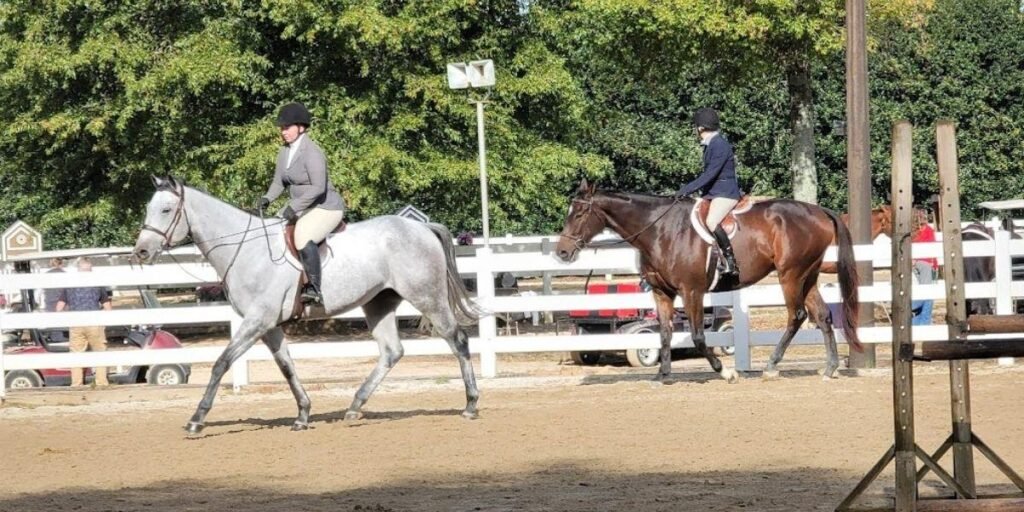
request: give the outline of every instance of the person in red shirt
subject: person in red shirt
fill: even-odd
[[[913,260],[914,281],[918,284],[933,284],[938,270],[938,262],[936,258],[918,258]],[[915,210],[913,243],[937,242],[934,229],[927,223],[927,213],[923,210]],[[931,325],[933,300],[914,300],[910,306],[913,314],[912,325]]]

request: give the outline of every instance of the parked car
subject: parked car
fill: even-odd
[[[581,310],[570,311],[569,316],[573,323],[573,333],[581,335],[592,334],[626,334],[657,333],[661,331],[654,310],[632,309]],[[596,365],[606,356],[612,354],[624,354],[628,363],[635,367],[649,367],[657,365],[660,361],[660,349],[630,349],[623,351],[579,351],[570,353],[572,360],[581,365]],[[732,331],[731,312],[722,306],[704,309],[704,331],[723,332]],[[645,291],[643,283],[629,284],[592,283],[587,286],[587,294],[610,293],[640,293]],[[689,321],[683,309],[677,308],[673,323],[675,332],[689,332]],[[673,360],[703,357],[695,348],[676,348],[671,351]],[[730,355],[734,354],[734,347],[721,347],[722,354]]]
[[[158,385],[177,385],[187,383],[190,376],[191,368],[190,364],[165,364],[153,366],[133,366],[108,373],[110,383],[123,384],[146,383]],[[17,370],[6,372],[5,383],[7,388],[27,388],[48,386],[69,386],[71,381],[71,373],[68,367],[36,370]],[[159,329],[153,330],[132,330],[123,339],[123,343],[141,350],[157,350],[181,348],[181,342],[172,334]],[[69,352],[67,344],[54,342],[44,332],[25,345],[13,347],[4,352],[9,355],[55,352]],[[87,383],[93,380],[92,368],[85,368],[85,379]]]

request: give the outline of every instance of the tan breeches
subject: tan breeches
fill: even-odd
[[[709,231],[714,231],[738,202],[738,200],[720,197],[715,197],[711,201],[706,219],[706,224]]]
[[[101,326],[88,326],[84,327],[70,327],[69,332],[69,349],[73,352],[83,352],[87,350],[96,351],[105,351],[107,347],[107,340],[105,334],[105,328]],[[94,384],[103,386],[109,385],[106,367],[96,367],[94,371]],[[84,368],[73,368],[71,372],[72,378],[71,386],[80,386],[84,384]]]
[[[344,216],[343,210],[328,210],[320,208],[313,208],[304,214],[297,221],[294,235],[296,248],[301,250],[310,240],[317,244],[325,240],[328,234],[334,230],[340,223]]]

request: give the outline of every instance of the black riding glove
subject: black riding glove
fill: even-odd
[[[297,220],[297,216],[293,208],[289,205],[284,208],[281,214],[282,218],[289,222],[293,222]]]
[[[271,202],[267,197],[260,197],[257,201],[256,206],[257,210],[261,211],[265,210],[270,206]]]

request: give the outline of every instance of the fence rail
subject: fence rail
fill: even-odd
[[[499,253],[487,248],[476,248],[476,255],[457,258],[458,269],[466,277],[477,277],[479,303],[494,314],[603,309],[654,308],[651,294],[635,293],[598,295],[572,294],[524,296],[495,296],[494,277],[503,272],[558,275],[586,273],[638,273],[638,255],[632,248],[626,247],[584,251],[576,262],[565,264],[540,251]],[[42,329],[90,325],[169,325],[229,323],[233,334],[241,319],[229,305],[200,305],[95,312],[31,313],[0,313],[0,330]],[[218,281],[212,266],[201,263],[98,267],[91,273],[36,274],[2,274],[1,290],[62,288],[82,286],[130,287],[147,286],[195,286]],[[499,336],[494,315],[481,318],[478,336],[470,338],[471,351],[480,356],[482,376],[491,378],[497,374],[497,353],[608,350],[658,347],[658,334],[563,336]],[[28,354],[0,355],[0,372],[52,368],[181,363],[209,363],[215,361],[224,347],[189,347],[175,350]],[[742,371],[751,370],[751,347],[777,344],[782,330],[753,330],[750,326],[750,308],[785,305],[779,285],[758,285],[743,290],[706,295],[705,305],[731,307],[735,330],[725,333],[707,333],[709,346],[736,346],[736,367]],[[995,298],[997,313],[1011,313],[1014,298],[1024,297],[1024,282],[1012,282],[1011,256],[1024,256],[1024,240],[1011,240],[1008,231],[997,231],[994,241],[964,242],[964,257],[996,257],[996,281],[987,283],[968,283],[965,288],[967,298]],[[292,343],[288,345],[294,359],[377,356],[378,348],[374,341]],[[854,248],[857,260],[872,261],[875,268],[889,268],[891,255],[889,244],[885,240]],[[404,340],[407,356],[449,354],[448,345],[439,338]],[[248,361],[273,359],[265,347],[255,346],[234,366],[232,380],[235,388],[248,384]],[[862,302],[888,302],[891,297],[889,282],[859,287]],[[864,343],[890,343],[891,328],[868,327],[858,330]],[[945,325],[914,327],[915,340],[932,341],[948,337]],[[914,299],[944,299],[944,283],[913,286]],[[914,244],[914,256],[942,258],[941,243]],[[804,328],[794,338],[796,344],[822,343],[820,331]],[[839,289],[823,285],[820,290],[825,302],[839,302]],[[692,346],[689,334],[677,333],[672,340],[675,347]],[[419,313],[407,303],[401,304],[399,316],[414,316]],[[361,310],[355,309],[335,318],[361,319]],[[825,260],[835,261],[834,247]],[[0,397],[5,392],[0,382]]]

